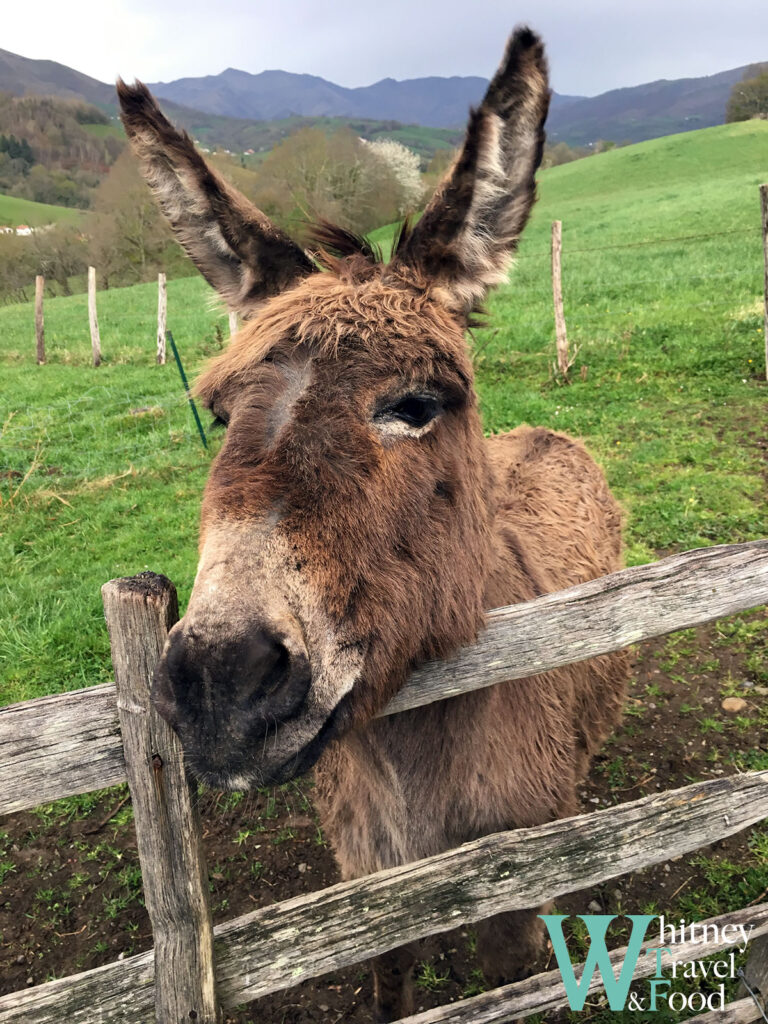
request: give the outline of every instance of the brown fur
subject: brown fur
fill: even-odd
[[[311,273],[281,241],[276,265],[281,288],[243,291],[251,320],[198,382],[198,395],[229,428],[208,480],[202,509],[200,567],[187,614],[172,632],[155,684],[156,705],[179,731],[189,763],[207,780],[236,788],[289,778],[317,762],[317,791],[322,820],[345,879],[422,858],[493,831],[532,825],[573,813],[590,757],[619,718],[627,670],[623,654],[611,655],[384,718],[374,718],[420,661],[444,656],[477,637],[488,608],[523,601],[614,571],[620,564],[620,515],[602,474],[580,442],[551,431],[524,427],[484,440],[463,329],[472,309],[502,272],[531,207],[548,97],[543,49],[530,31],[515,33],[481,108],[473,115],[463,152],[419,224],[406,233],[387,267],[359,240],[326,224],[319,231],[324,273]],[[185,202],[213,231],[176,211],[190,252],[211,279],[232,274],[233,259],[211,269],[216,253],[197,237],[215,235],[230,214],[205,205],[216,190],[187,151],[192,145],[144,108],[128,130],[165,205]],[[496,916],[478,928],[480,959],[491,981],[511,980],[530,968],[541,944],[541,924],[534,910]],[[377,1016],[386,1021],[411,1011],[413,947],[379,957],[374,968]],[[267,268],[252,269],[241,239],[235,277],[268,281]],[[273,235],[262,215],[252,209],[243,216],[256,236]],[[402,400],[432,409],[424,423],[401,413]]]

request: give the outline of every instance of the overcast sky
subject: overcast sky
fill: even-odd
[[[346,86],[367,85],[384,77],[409,78],[430,75],[490,75],[498,61],[506,35],[516,22],[526,21],[543,34],[548,45],[554,87],[558,92],[587,95],[656,79],[704,75],[768,58],[768,0],[642,0],[466,0],[461,4],[444,0],[95,0],[40,0],[6,5],[0,38],[2,48],[30,57],[53,59],[109,83],[119,74],[151,81],[215,74],[230,66],[256,73],[271,68],[316,74]]]

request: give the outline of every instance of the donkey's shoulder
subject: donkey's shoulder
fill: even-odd
[[[492,435],[486,438],[487,454],[502,492],[511,484],[519,491],[521,477],[533,487],[543,483],[552,484],[552,474],[556,480],[562,474],[572,483],[607,490],[604,474],[582,441],[563,433],[542,427],[533,427],[523,424],[508,432]],[[546,474],[546,481],[542,479],[542,474]]]
[[[486,442],[490,462],[494,473],[497,503],[496,522],[497,532],[505,547],[510,546],[510,538],[527,553],[530,563],[538,566],[549,581],[545,589],[558,589],[614,570],[620,566],[622,512],[610,492],[603,472],[581,441],[559,432],[523,425],[510,432],[489,437]]]

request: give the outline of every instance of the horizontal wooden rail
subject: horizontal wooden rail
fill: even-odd
[[[750,997],[745,997],[727,1005],[723,1010],[712,1010],[688,1019],[687,1024],[750,1024],[755,1021],[765,1019],[763,1009]]]
[[[476,643],[459,651],[452,659],[428,663],[415,671],[383,713],[389,714],[511,679],[522,678],[620,649],[634,643],[768,603],[768,540],[691,550],[654,563],[633,567],[521,604],[493,610],[488,615],[488,626]]]
[[[440,855],[298,897],[227,922],[215,929],[217,987],[223,1006],[233,1006],[360,961],[407,942],[485,918],[495,913],[534,906],[568,892],[601,884],[611,878],[678,856],[733,834],[768,816],[768,770],[698,783],[612,808],[535,827],[491,835]],[[151,950],[122,961],[0,998],[0,1024],[92,1024],[97,1006],[101,1023],[145,1024],[153,1008],[153,954]]]
[[[510,679],[524,677],[621,648],[660,635],[768,603],[768,539],[746,543],[692,550],[649,565],[634,567],[526,603],[490,611],[488,626],[477,642],[446,661],[430,663],[416,670],[382,714],[389,714]],[[100,686],[0,708],[0,815],[123,781],[125,776],[113,686]]]
[[[118,718],[114,684],[106,684],[9,705],[0,709],[0,814],[11,813],[69,796],[115,785],[126,781],[126,770]]]
[[[541,1013],[552,1012],[569,1007],[559,970],[553,970],[533,976],[523,981],[492,990],[447,1006],[438,1007],[402,1019],[395,1024],[505,1024],[509,1021]],[[768,903],[709,919],[702,924],[718,925],[718,941],[675,943],[672,955],[662,954],[663,967],[668,968],[674,960],[681,962],[692,959],[701,959],[737,944],[739,938],[728,944],[722,940],[722,928],[726,926],[752,925],[751,939],[768,934]],[[633,977],[638,980],[656,974],[656,956],[643,956],[638,960]],[[731,1005],[738,1007],[738,1017],[733,1020],[752,1021],[761,1015],[752,998]],[[623,947],[610,953],[615,975],[623,963],[627,950]],[[597,993],[604,988],[599,972],[595,972],[588,993]],[[731,1024],[731,1018],[721,1013],[715,1018],[716,1024]],[[573,968],[577,981],[581,978],[583,965]],[[703,1016],[692,1019],[702,1020]]]

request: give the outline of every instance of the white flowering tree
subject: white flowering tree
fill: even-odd
[[[362,140],[368,149],[389,168],[399,186],[399,212],[401,216],[418,207],[423,197],[424,192],[419,155],[396,140],[383,138],[375,141]]]

